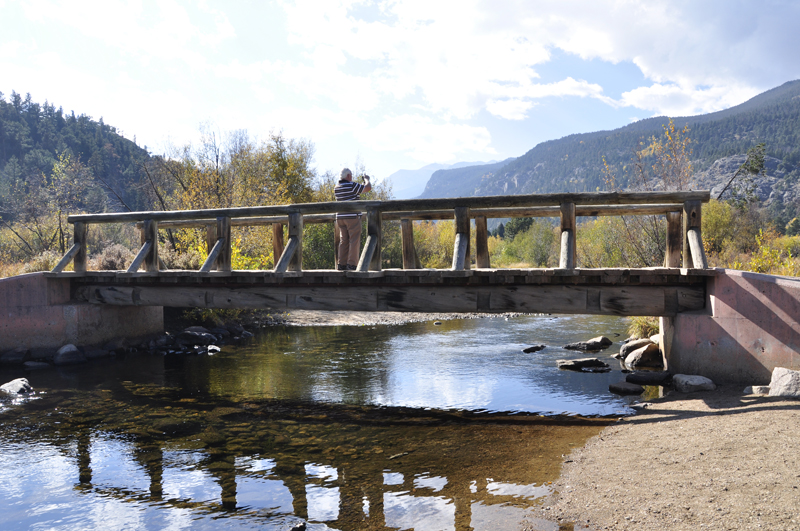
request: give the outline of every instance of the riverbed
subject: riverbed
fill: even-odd
[[[609,358],[625,335],[625,319],[605,316],[537,316],[427,321],[382,326],[355,322],[350,326],[269,327],[257,330],[254,338],[210,356],[169,356],[133,353],[72,368],[29,373],[3,370],[2,381],[25,375],[36,390],[34,397],[0,406],[0,524],[3,528],[225,529],[287,529],[305,522],[308,529],[514,529],[551,490],[549,483],[558,478],[562,457],[619,417],[631,414],[630,399],[608,393],[608,384],[623,379],[614,359],[609,373],[579,373],[557,370],[554,360],[586,356],[560,346],[603,334],[616,343],[598,357]],[[521,350],[536,343],[548,347],[526,355]]]

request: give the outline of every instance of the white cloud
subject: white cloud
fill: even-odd
[[[386,119],[376,126],[356,133],[357,138],[366,146],[377,151],[396,151],[403,152],[414,159],[425,162],[433,162],[439,160],[451,160],[463,154],[472,153],[493,154],[497,152],[491,147],[491,137],[487,128],[448,123],[433,123],[430,118],[418,115],[403,115]]]

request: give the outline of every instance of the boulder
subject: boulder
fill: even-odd
[[[609,347],[612,343],[612,341],[606,337],[602,336],[598,336],[589,340],[575,343],[571,343],[562,347],[565,349],[571,350],[594,351],[601,350]]]
[[[27,379],[23,378],[18,378],[0,386],[0,393],[11,394],[26,394],[32,391],[32,388],[29,383]]]
[[[241,334],[244,330],[243,326],[238,323],[229,323],[231,324],[226,324],[225,326],[232,335],[237,336]]]
[[[209,330],[209,332],[220,338],[226,338],[231,336],[231,334],[229,330],[225,328],[217,327]]]
[[[88,359],[96,359],[108,357],[110,356],[111,352],[107,350],[101,349],[87,349],[84,356]]]
[[[629,341],[623,345],[620,349],[620,356],[623,360],[631,353],[636,350],[644,346],[649,345],[654,343],[650,339],[644,338],[646,339],[637,339]]]
[[[125,343],[123,338],[118,338],[113,340],[106,343],[102,348],[104,350],[111,351],[117,354],[122,354],[125,350]]]
[[[87,362],[87,359],[75,345],[68,344],[61,347],[57,352],[53,359],[53,363],[57,366],[73,365]]]
[[[677,374],[673,376],[673,385],[676,390],[680,392],[686,393],[698,391],[712,391],[716,389],[716,386],[713,381],[705,377],[697,375],[691,375]]]
[[[769,388],[769,396],[782,397],[800,397],[800,371],[791,370],[786,368],[776,367],[773,370]]]
[[[210,333],[210,332],[207,328],[200,326],[189,326],[191,327],[187,327],[184,331],[194,332],[201,333]]]
[[[662,357],[657,344],[649,343],[629,353],[625,358],[625,364],[630,367],[644,366],[645,367],[659,367],[663,366]]]
[[[202,332],[186,329],[177,336],[176,341],[177,345],[203,345],[203,346],[215,343],[217,339],[215,336],[208,332]],[[193,328],[203,328],[201,327],[190,327]]]
[[[0,365],[5,366],[20,366],[30,355],[30,349],[22,347],[4,352],[0,356]]]
[[[48,369],[52,366],[48,363],[39,361],[27,361],[23,363],[23,368],[28,371],[46,369]]]
[[[770,386],[749,386],[744,389],[744,395],[758,395],[765,396],[769,395],[770,390]]]
[[[642,385],[664,385],[670,380],[670,373],[666,371],[638,371],[626,375],[626,382]]]
[[[581,359],[566,360],[562,359],[560,360],[556,360],[556,364],[559,369],[581,371],[585,369],[610,369],[609,365],[602,361],[596,358],[579,358]]]
[[[632,383],[625,381],[609,384],[609,391],[610,391],[616,394],[625,395],[639,395],[644,393],[644,388],[640,385]]]
[[[546,348],[546,345],[540,344],[542,345],[536,345],[523,349],[523,353],[530,353],[537,352]]]

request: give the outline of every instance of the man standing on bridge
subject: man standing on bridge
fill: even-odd
[[[336,213],[336,220],[337,230],[339,230],[340,240],[337,256],[338,270],[355,270],[359,257],[361,229],[361,213]],[[335,188],[335,200],[340,201],[349,201],[358,200],[361,193],[369,192],[371,188],[369,176],[363,175],[366,184],[353,182],[353,176],[349,167],[341,170],[341,178]]]

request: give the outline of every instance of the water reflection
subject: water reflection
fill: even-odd
[[[547,483],[558,476],[561,456],[599,431],[606,421],[486,411],[586,411],[591,414],[623,410],[626,402],[607,393],[608,375],[563,373],[552,368],[554,357],[579,355],[553,348],[531,356],[520,354],[521,348],[535,342],[566,343],[549,335],[547,319],[521,321],[473,321],[378,328],[270,330],[251,345],[209,357],[176,358],[141,354],[75,368],[27,374],[39,394],[0,412],[0,522],[4,528],[213,529],[221,525],[233,529],[286,529],[303,520],[311,529],[361,529],[472,530],[510,528],[548,491]],[[591,336],[608,323],[589,320],[572,322],[575,335]],[[22,375],[7,370],[0,375],[6,381]]]

